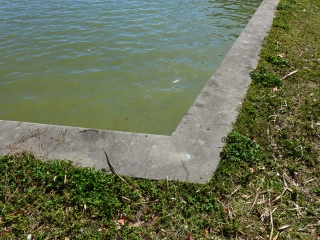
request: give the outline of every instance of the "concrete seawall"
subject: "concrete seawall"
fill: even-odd
[[[275,10],[278,0],[264,0],[225,58],[220,66],[207,83],[193,104],[171,136],[132,133],[41,124],[0,120],[0,154],[14,153],[25,150],[33,152],[37,157],[45,159],[69,159],[82,166],[93,166],[97,169],[109,167],[105,152],[107,152],[111,163],[119,174],[140,178],[163,179],[167,178],[184,181],[204,183],[210,179],[219,162],[219,157],[223,144],[221,140],[232,128],[232,124],[237,116],[239,107],[250,83],[249,73],[256,67],[262,42],[271,26]]]

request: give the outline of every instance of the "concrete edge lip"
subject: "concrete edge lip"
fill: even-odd
[[[139,178],[162,179],[168,178],[183,181],[204,183],[210,180],[219,162],[219,155],[224,143],[220,140],[232,129],[231,123],[235,121],[238,109],[250,83],[249,73],[256,67],[262,42],[271,26],[276,6],[279,0],[264,0],[227,55],[220,66],[207,83],[193,104],[171,136],[133,133],[50,125],[0,120],[0,155],[22,151],[31,151],[38,157],[45,159],[67,159],[83,166],[93,166],[97,169],[108,168],[108,164],[105,154],[106,150],[112,163],[119,174]]]

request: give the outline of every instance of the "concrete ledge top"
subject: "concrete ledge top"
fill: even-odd
[[[232,123],[236,119],[239,107],[250,83],[249,73],[256,67],[262,42],[271,26],[275,10],[278,0],[264,0],[250,21],[226,56],[221,65],[209,80],[193,104],[171,136],[132,133],[41,124],[0,120],[0,155],[18,152],[25,150],[33,152],[37,157],[45,159],[64,159],[71,160],[82,166],[93,166],[97,169],[109,168],[105,153],[106,151],[113,166],[119,174],[139,178],[162,179],[174,179],[183,181],[204,183],[210,180],[219,162],[219,157],[223,144],[222,139],[232,128]]]

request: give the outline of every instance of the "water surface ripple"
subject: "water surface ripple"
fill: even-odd
[[[85,127],[92,128],[160,134],[171,134],[198,94],[219,64],[262,0],[177,0],[170,1],[130,0],[90,0],[13,1],[5,0],[0,3],[0,119]]]

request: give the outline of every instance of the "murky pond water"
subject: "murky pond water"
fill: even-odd
[[[170,1],[164,0],[153,1],[147,0],[79,0],[19,1],[5,0],[0,3],[0,119],[85,127],[91,128],[160,134],[171,134],[196,97],[219,64],[262,0],[174,0]]]

